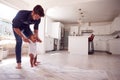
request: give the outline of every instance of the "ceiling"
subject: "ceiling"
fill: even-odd
[[[56,21],[59,21],[63,23],[78,23],[80,20],[81,18],[81,21],[86,22],[96,22],[111,21],[117,16],[119,15],[120,11],[120,0],[20,0],[20,1],[18,0],[11,0],[15,2],[15,1],[19,1],[19,5],[20,3],[22,1],[22,6],[20,7],[24,7],[22,8],[27,9],[29,4],[29,9],[31,9],[37,4],[38,4],[42,5],[46,12],[46,15]],[[81,17],[81,11],[83,13],[82,16],[84,16],[85,17]],[[2,0],[5,1],[12,1],[10,0]],[[24,6],[23,4],[24,1]],[[25,5],[26,4],[28,5]]]

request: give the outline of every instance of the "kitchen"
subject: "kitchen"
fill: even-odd
[[[114,49],[120,50],[116,48],[119,46],[117,45],[111,44],[114,43],[117,41],[119,44],[119,37],[116,41],[115,37],[118,36],[119,36],[120,33],[119,20],[120,22],[119,11],[117,0],[112,2],[111,0],[110,0],[108,5],[106,5],[107,1],[106,2],[100,1],[100,2],[102,5],[102,7],[96,7],[95,10],[93,10],[89,9],[89,6],[85,5],[75,6],[74,4],[70,4],[74,6],[75,7],[70,7],[70,5],[64,7],[64,6],[60,8],[58,7],[54,7],[55,4],[53,2],[53,9],[52,6],[46,12],[46,18],[43,19],[41,24],[40,25],[40,26],[44,26],[41,30],[40,35],[43,40],[43,42],[41,45],[41,52],[44,53],[47,51],[62,50],[68,50],[69,47],[68,42],[69,44],[68,36],[69,36],[73,35],[73,32],[75,33],[74,35],[79,36],[90,36],[91,34],[95,34],[94,44],[95,50],[96,51],[101,51],[108,52],[112,53],[119,54],[119,51],[115,52],[117,50],[113,50],[113,48],[109,45],[113,45],[117,47]],[[28,9],[32,8],[31,7],[29,2],[26,0],[21,3],[23,6],[20,5],[20,4],[16,6],[17,5],[11,6],[11,5],[16,3],[16,5],[19,1],[18,2],[13,0],[14,1],[1,1],[1,3],[6,4],[16,9],[16,11],[14,9],[14,15],[18,10],[28,8],[25,6],[29,6]],[[87,4],[91,6],[91,8],[92,8],[97,5],[98,5],[99,1],[97,2],[94,1]],[[64,19],[62,16],[62,15],[66,16],[66,21],[62,19]],[[63,10],[67,10],[67,12],[62,13],[59,11],[65,11]],[[101,12],[106,10],[110,12],[105,13]],[[116,10],[116,13],[112,13],[113,10]],[[71,20],[69,16],[75,16],[74,17],[74,18],[72,17]],[[43,8],[45,5],[46,4],[43,4]],[[82,3],[87,3],[83,1]],[[92,13],[95,11],[96,11],[94,14]],[[99,10],[97,13],[97,9]],[[50,13],[54,13],[54,15],[52,14]],[[11,24],[11,20],[9,20],[10,22]],[[100,17],[98,16],[99,13]],[[36,4],[36,2],[33,3]],[[60,6],[62,4],[61,2]],[[93,15],[96,14],[98,14],[97,15]],[[89,11],[84,11],[87,10]],[[58,16],[59,18],[57,18]],[[61,19],[59,19],[60,17]],[[88,52],[87,50],[86,52]],[[72,11],[74,12],[71,12]],[[69,15],[66,15],[67,14]]]
[[[37,1],[33,0],[29,1],[30,0],[0,0],[0,4],[5,5],[15,10],[15,13],[10,13],[13,12],[9,9],[12,12],[7,12],[6,16],[9,13],[13,14],[13,17],[17,12],[18,10],[25,9],[30,10],[34,7],[33,6],[39,3],[44,7],[46,15],[41,21],[40,25],[40,30],[39,35],[43,42],[39,45],[41,54],[39,57],[44,63],[41,64],[46,66],[45,62],[46,63],[49,63],[54,65],[54,63],[58,66],[60,66],[56,68],[62,67],[59,65],[69,66],[71,70],[72,69],[77,69],[73,67],[78,67],[81,69],[88,70],[86,69],[95,70],[104,70],[107,75],[112,79],[105,79],[108,80],[119,80],[119,65],[116,65],[119,63],[120,47],[120,4],[119,6],[120,1],[118,0],[105,0],[107,1],[101,0],[88,0],[82,1],[78,0],[74,1],[70,0],[69,3],[66,3],[62,0],[61,1],[53,0],[53,3],[49,0],[42,1],[38,0]],[[1,57],[2,64],[1,62],[0,64],[3,70],[5,70],[2,66],[5,62],[3,61],[7,60],[10,55],[14,55],[14,51],[15,41],[11,28],[11,22],[12,18],[8,19],[4,16],[0,16],[0,27],[1,25],[0,34],[0,53],[4,53],[4,57]],[[95,36],[93,41],[94,43],[94,50],[96,52],[92,55],[88,55],[88,37],[92,34],[96,35]],[[27,43],[23,43],[23,54],[25,53],[26,54],[28,50],[28,45]],[[0,7],[3,13],[1,15],[5,14],[4,11],[3,7]],[[38,66],[39,70],[44,66]],[[78,78],[79,77],[75,78],[76,79],[70,78],[73,80],[79,79]],[[10,63],[12,70],[14,70],[12,65]],[[60,4],[56,5],[56,1]],[[71,42],[70,38],[74,39]],[[53,65],[52,68],[56,69]],[[69,69],[68,67],[64,67],[64,68]],[[106,59],[103,62],[102,59]],[[29,69],[28,67],[24,66],[24,67]],[[119,57],[114,57],[117,55]],[[45,56],[43,57],[41,59],[41,56]],[[51,65],[47,65],[50,66],[51,68]],[[109,76],[112,75],[112,77]],[[27,62],[26,58],[25,59]],[[110,71],[108,70],[111,69]],[[60,80],[63,78],[59,79]]]

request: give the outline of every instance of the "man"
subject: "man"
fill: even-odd
[[[93,54],[94,52],[94,45],[93,40],[95,36],[96,35],[92,34],[91,35],[88,39],[88,54]]]
[[[36,5],[33,9],[32,11],[24,10],[19,11],[15,17],[12,22],[13,30],[16,40],[16,45],[15,49],[16,57],[17,67],[15,68],[20,69],[21,69],[21,54],[22,40],[25,42],[29,42],[27,43],[31,42],[29,41],[29,37],[33,34],[35,34],[37,38],[37,41],[41,42],[41,41],[38,36],[38,27],[41,20],[41,17],[44,17],[44,10],[40,5]],[[32,32],[29,25],[31,24],[34,24],[34,33],[32,33]]]

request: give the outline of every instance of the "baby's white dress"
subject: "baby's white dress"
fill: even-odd
[[[37,54],[37,42],[33,43],[31,40],[29,44],[28,54],[33,54],[35,57]]]

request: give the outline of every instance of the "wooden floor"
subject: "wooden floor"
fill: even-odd
[[[23,68],[21,70],[15,69],[16,64],[15,61],[15,57],[13,56],[6,59],[3,59],[1,63],[0,61],[0,80],[120,80],[120,55],[111,55],[104,53],[96,52],[95,54],[86,56],[81,55],[77,54],[70,54],[66,51],[58,51],[54,52],[50,52],[43,55],[38,55],[38,61],[41,61],[41,64],[36,67],[31,68],[29,62],[29,57],[28,55],[24,55],[22,58],[22,66]]]

